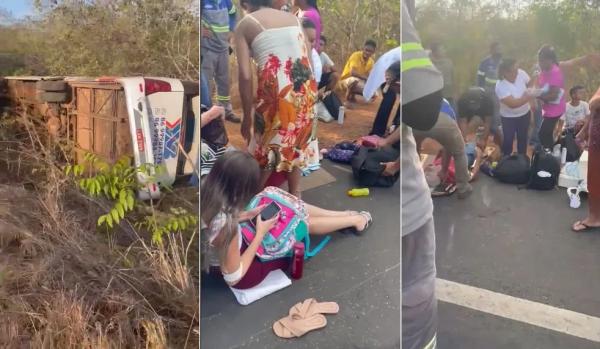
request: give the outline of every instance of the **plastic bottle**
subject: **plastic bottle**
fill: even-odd
[[[301,278],[303,274],[303,265],[305,252],[305,248],[303,242],[296,242],[293,246],[293,254],[291,268],[291,277],[297,280]]]
[[[369,189],[367,188],[355,188],[348,191],[348,195],[354,197],[364,196],[368,196],[369,194]]]
[[[561,148],[560,144],[556,144],[554,147],[552,155],[558,160],[556,161],[560,161],[561,155]]]
[[[338,120],[338,124],[343,124],[344,120],[345,108],[344,106],[340,106],[339,108],[338,117],[337,122]]]

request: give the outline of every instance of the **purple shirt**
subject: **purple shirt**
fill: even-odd
[[[550,71],[542,71],[539,76],[538,83],[539,87],[543,87],[546,85],[558,87],[562,90],[562,95],[558,104],[544,102],[542,108],[544,117],[552,118],[556,118],[561,116],[565,113],[566,109],[566,94],[564,90],[564,77],[560,68],[556,63]]]
[[[320,39],[322,28],[320,14],[315,8],[311,7],[305,11],[299,11],[298,17],[302,19],[307,19],[311,21],[315,24],[316,30],[316,39],[314,47],[319,53],[320,45]]]

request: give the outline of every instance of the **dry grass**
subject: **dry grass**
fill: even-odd
[[[64,176],[56,161],[58,147],[45,137],[33,121],[20,117],[8,125],[11,119],[5,115],[0,128],[0,235],[0,347],[30,348],[198,348],[198,273],[197,244],[197,236],[170,236],[163,247],[149,245],[146,233],[136,231],[130,226],[112,234],[96,233],[95,222],[104,204],[90,199],[77,192],[69,179]],[[189,207],[190,212],[198,208]]]

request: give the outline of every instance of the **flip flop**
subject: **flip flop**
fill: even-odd
[[[600,230],[600,226],[590,226],[586,224],[581,221],[576,221],[571,228],[573,232],[577,233],[594,231],[599,230]],[[577,230],[573,228],[576,225],[580,225],[584,227],[585,228]]]
[[[293,319],[299,319],[312,317],[313,315],[320,314],[337,314],[339,311],[339,305],[335,302],[318,302],[313,298],[309,298],[302,302],[297,303],[290,309],[289,314]]]
[[[327,325],[327,321],[324,315],[316,314],[308,318],[296,319],[289,316],[283,318],[277,321],[273,324],[273,331],[278,337],[285,338],[289,338],[300,337],[311,331],[323,328]]]
[[[358,231],[357,229],[357,234],[360,235],[366,231],[370,226],[373,221],[371,214],[367,211],[360,211],[359,214],[363,216],[366,220],[366,223],[363,229],[364,230]]]
[[[371,215],[369,212],[365,211],[361,211],[357,213],[362,216],[362,217],[366,219],[366,223],[363,229],[359,231],[356,227],[350,227],[340,230],[344,233],[350,233],[350,232],[356,235],[362,235],[370,226],[373,220]]]

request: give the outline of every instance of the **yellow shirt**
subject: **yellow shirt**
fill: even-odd
[[[368,76],[374,64],[374,59],[370,58],[365,62],[363,58],[363,51],[355,51],[349,58],[346,63],[340,79],[343,80],[351,76],[352,69],[354,68],[357,73],[363,75]]]

